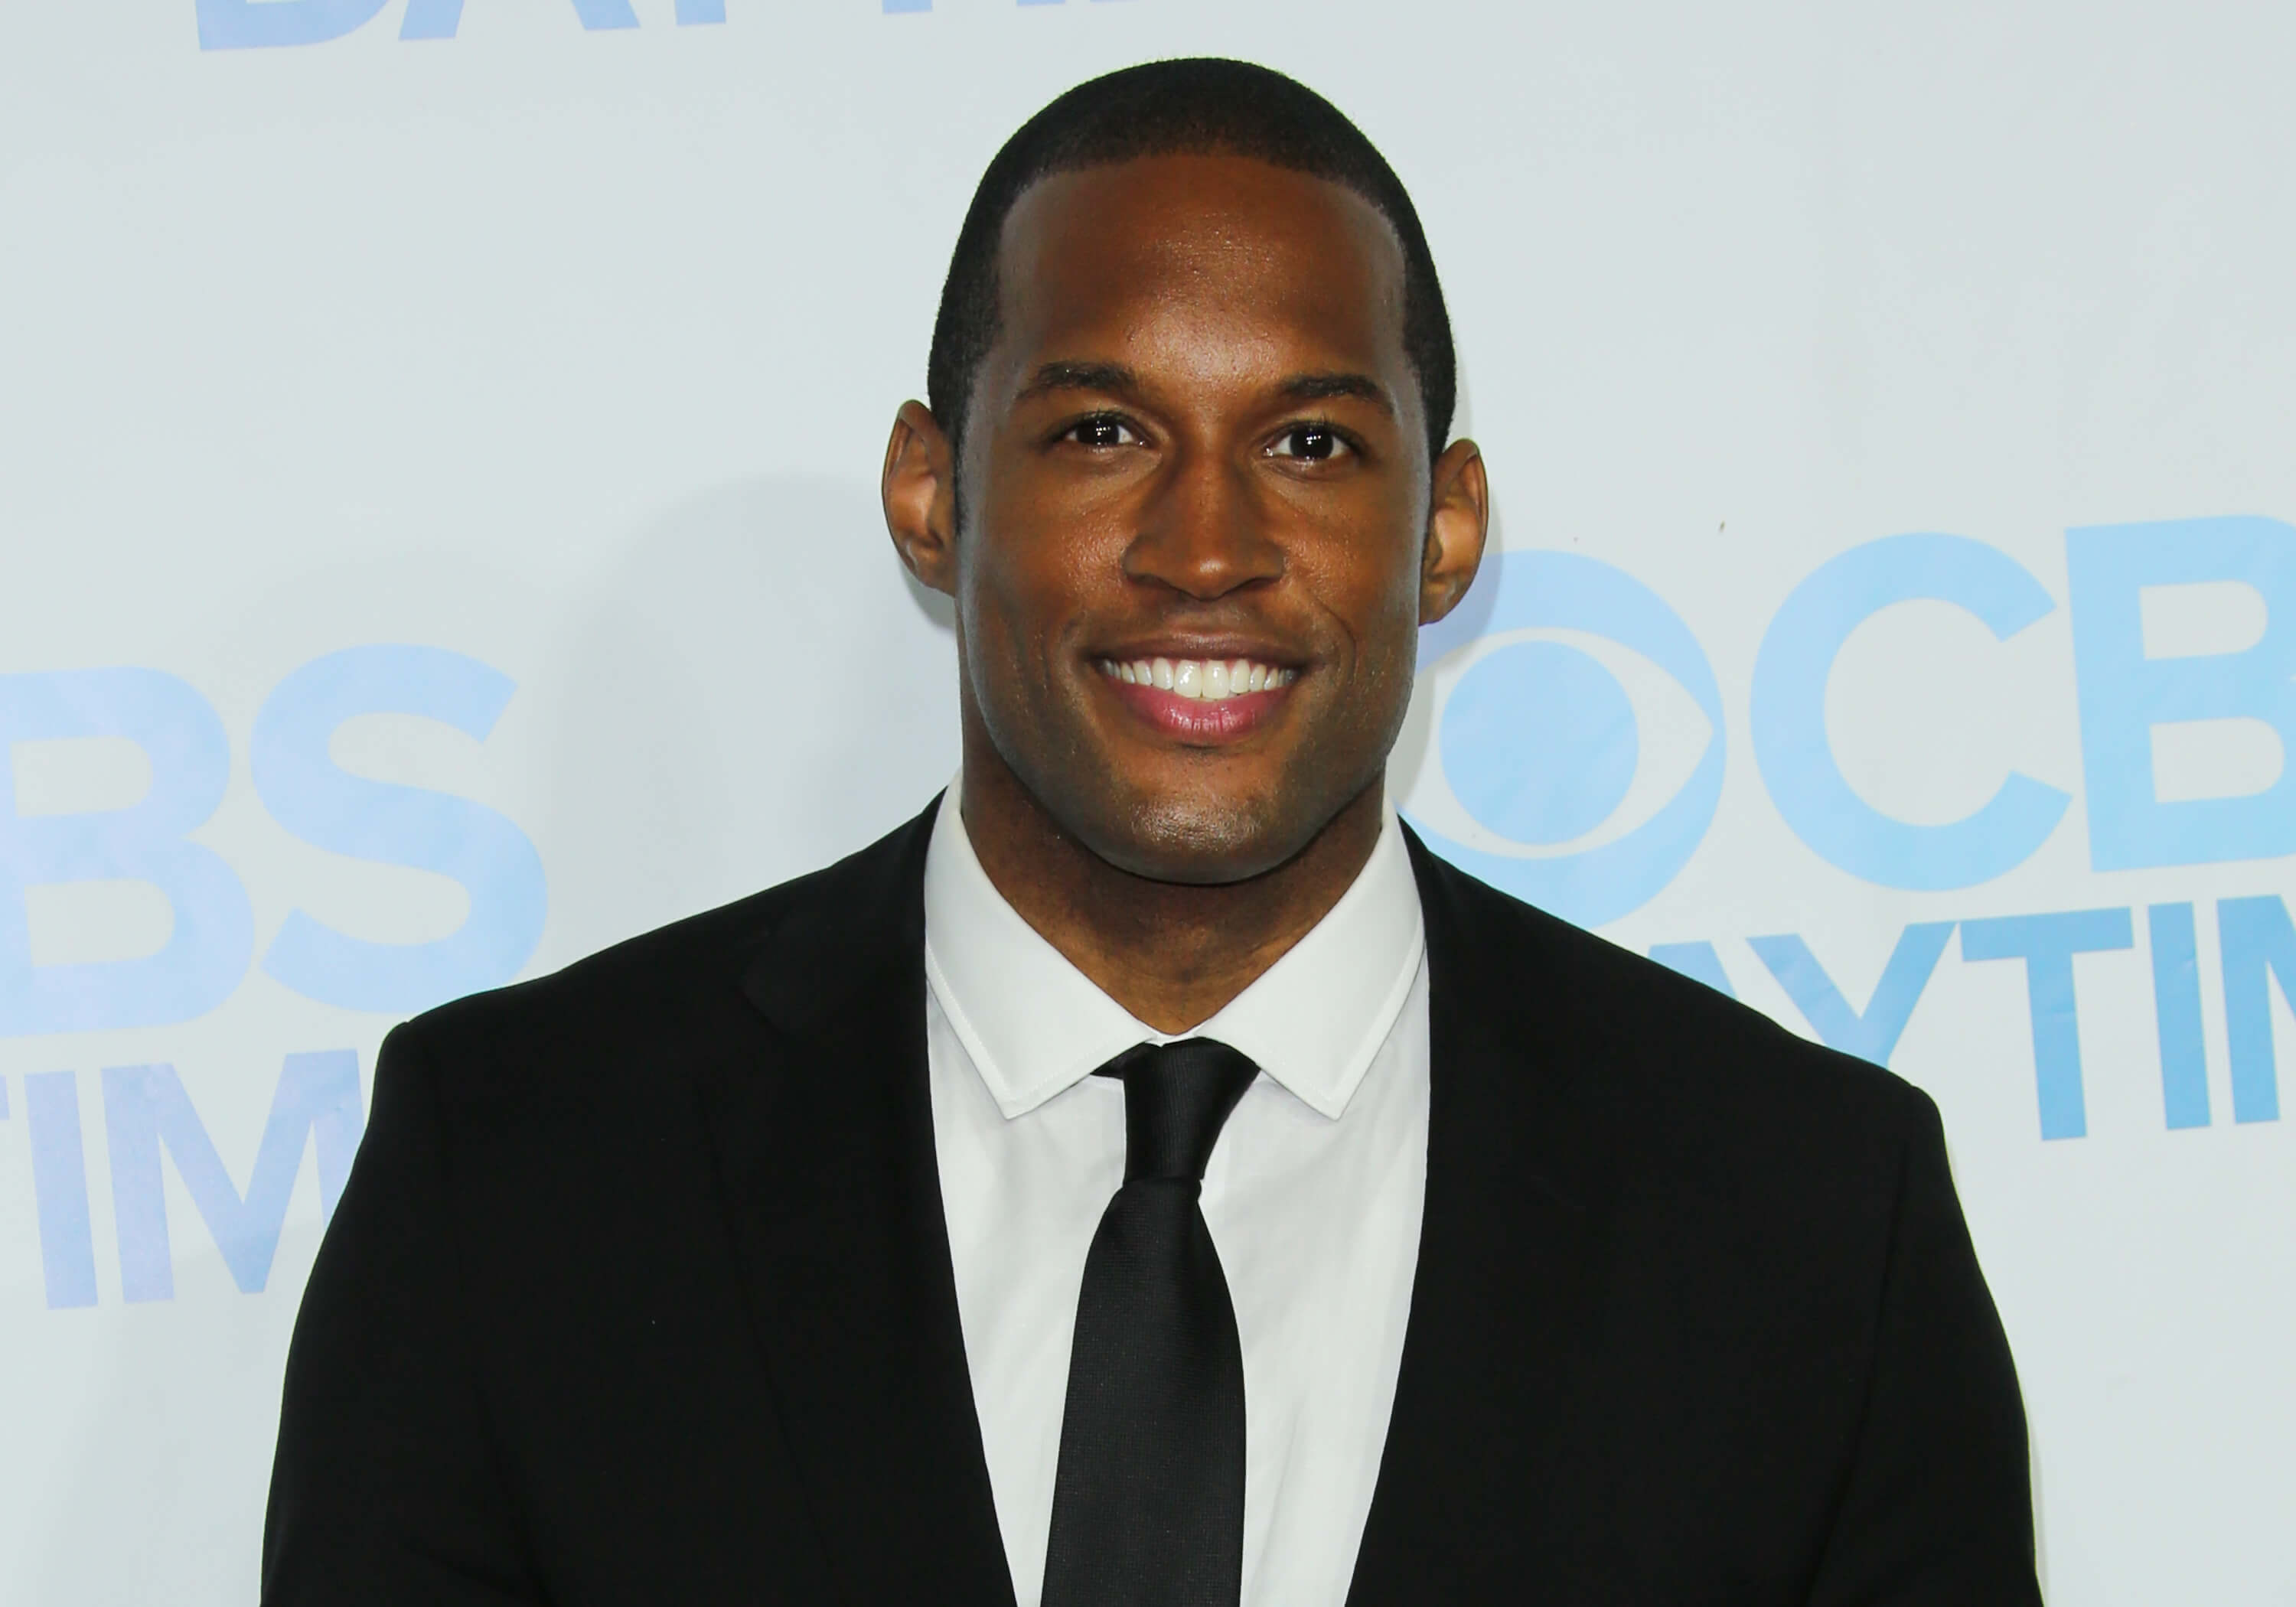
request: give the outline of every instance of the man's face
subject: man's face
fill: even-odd
[[[1342,187],[1246,158],[1172,155],[1052,176],[1014,207],[1002,235],[1000,337],[977,377],[959,465],[964,518],[947,581],[955,598],[970,766],[980,736],[1059,826],[1111,865],[1159,881],[1234,881],[1281,865],[1379,779],[1411,696],[1417,628],[1463,593],[1482,541],[1480,462],[1468,511],[1431,498],[1431,484],[1459,479],[1456,448],[1430,471],[1423,402],[1403,342],[1403,255],[1391,228],[1371,205]]]

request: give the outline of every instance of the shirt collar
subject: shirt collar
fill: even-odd
[[[991,882],[977,859],[961,818],[961,786],[953,784],[934,824],[923,877],[927,984],[1005,1119],[1018,1118],[1074,1085],[1123,1050],[1141,1042],[1201,1036],[1216,1038],[1243,1053],[1288,1091],[1328,1119],[1341,1117],[1400,1013],[1420,966],[1425,939],[1416,884],[1391,805],[1384,808],[1380,836],[1364,869],[1326,915],[1273,966],[1215,1015],[1186,1034],[1164,1035],[1143,1023],[1098,988],[1022,919]]]

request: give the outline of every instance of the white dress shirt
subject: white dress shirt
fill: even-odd
[[[1386,1440],[1415,1269],[1424,1194],[1429,1100],[1428,994],[1421,908],[1406,851],[1390,809],[1370,861],[1326,917],[1260,978],[1193,1033],[1228,1043],[1262,1068],[1223,1130],[1205,1176],[1201,1204],[1235,1304],[1246,1385],[1246,1462],[1242,1589],[1244,1607],[1339,1607],[1347,1593]],[[1020,1607],[1040,1603],[1075,1316],[1089,1242],[1126,1169],[1123,1086],[1089,1074],[1133,1044],[1168,1041],[1103,993],[1021,918],[986,876],[968,840],[953,786],[938,816],[924,874],[928,1045],[938,1164],[969,1370],[1002,1537]]]

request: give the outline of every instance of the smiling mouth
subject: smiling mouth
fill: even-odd
[[[1299,670],[1242,659],[1225,660],[1170,659],[1157,657],[1127,661],[1107,659],[1098,660],[1102,673],[1113,680],[1168,693],[1179,698],[1212,702],[1280,689],[1297,678]]]
[[[1217,748],[1242,741],[1276,716],[1300,675],[1300,668],[1248,659],[1171,658],[1158,656],[1128,660],[1103,658],[1097,660],[1099,671],[1119,703],[1163,739],[1190,749]]]

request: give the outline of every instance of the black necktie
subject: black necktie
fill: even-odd
[[[1088,1251],[1081,1287],[1062,1432],[1042,1607],[1238,1607],[1241,1588],[1245,1455],[1244,1380],[1236,1319],[1224,1274],[1199,1204],[1203,1173],[1223,1125],[1258,1071],[1251,1061],[1226,1045],[1201,1037],[1162,1045],[1138,1045],[1100,1070],[1126,1085],[1127,1177],[1103,1214]]]

